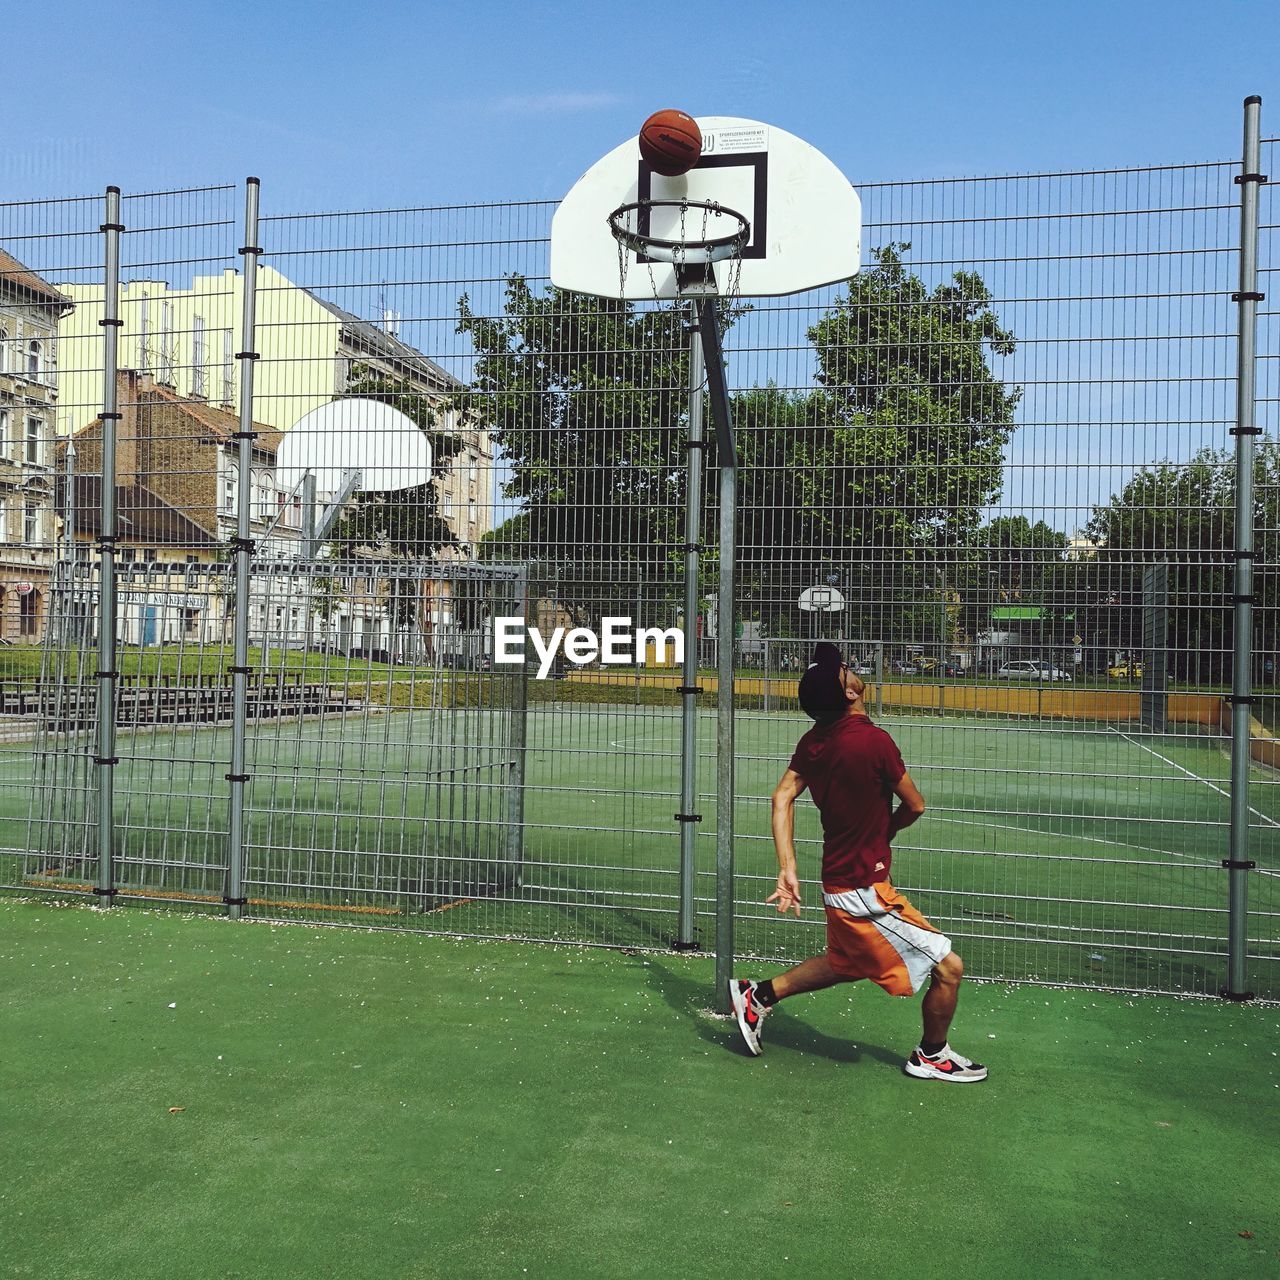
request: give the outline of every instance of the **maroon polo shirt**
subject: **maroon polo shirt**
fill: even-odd
[[[889,879],[891,852],[888,836],[894,790],[907,770],[892,737],[864,716],[848,715],[829,725],[816,725],[799,740],[789,767],[803,778],[820,813],[824,836],[822,866],[822,885],[831,890],[863,888]]]

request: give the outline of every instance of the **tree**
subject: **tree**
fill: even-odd
[[[675,306],[640,311],[630,302],[598,299],[554,288],[536,296],[521,275],[508,278],[502,317],[477,316],[465,294],[460,300],[458,330],[470,338],[477,352],[476,372],[468,391],[457,399],[458,407],[485,422],[511,470],[503,494],[521,505],[521,513],[481,548],[485,555],[551,562],[571,570],[561,581],[566,601],[606,600],[630,578],[641,583],[672,576],[678,565],[682,541],[688,361],[683,319]]]
[[[1112,649],[1138,650],[1142,647],[1143,575],[1148,565],[1168,565],[1168,645],[1174,674],[1184,679],[1226,681],[1230,672],[1235,530],[1235,461],[1228,451],[1204,448],[1185,464],[1166,462],[1141,470],[1107,504],[1096,506],[1086,532],[1098,549],[1090,570],[1090,622],[1101,643]],[[1255,648],[1262,662],[1276,650],[1278,592],[1277,555],[1280,550],[1280,454],[1274,441],[1263,439],[1256,452],[1254,477],[1255,577]]]
[[[768,623],[777,632],[796,625],[795,599],[802,588],[835,576],[851,600],[840,624],[846,635],[906,640],[939,629],[940,602],[951,598],[982,509],[1000,493],[1003,460],[1021,390],[1006,387],[990,369],[989,356],[1013,353],[1015,337],[998,323],[985,282],[972,272],[930,289],[903,265],[907,244],[891,244],[873,253],[875,265],[849,282],[848,291],[808,332],[817,360],[817,389],[796,394],[768,386],[734,398],[742,462],[741,571],[773,616]]]

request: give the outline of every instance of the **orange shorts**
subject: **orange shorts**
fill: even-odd
[[[887,881],[862,889],[824,889],[827,930],[827,956],[835,972],[849,979],[869,979],[891,995],[909,996],[917,992],[936,965],[951,951],[950,940],[932,925]]]

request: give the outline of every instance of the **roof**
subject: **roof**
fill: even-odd
[[[230,443],[239,429],[239,416],[202,401],[184,398],[168,387],[157,384],[149,377],[126,369],[118,374],[117,387],[121,409],[133,410],[147,403],[161,402],[173,406],[203,431],[220,442]],[[274,456],[285,434],[255,421],[253,428],[258,436],[253,448]],[[99,430],[100,420],[96,418],[74,434],[78,437]]]
[[[60,309],[71,310],[74,306],[72,299],[51,285],[35,272],[20,262],[5,250],[0,249],[0,281],[16,292],[25,293],[42,302]]]
[[[229,442],[239,430],[239,416],[201,400],[194,400],[180,396],[171,388],[157,384],[149,378],[124,372],[120,374],[122,403],[139,406],[158,401],[175,406],[181,414],[221,441]],[[260,423],[253,423],[253,429],[258,435],[253,448],[274,454],[283,438],[283,433]],[[137,389],[129,388],[129,398],[125,399],[124,393],[130,379],[137,377]]]
[[[327,311],[339,319],[370,351],[387,359],[406,364],[438,381],[443,389],[462,390],[463,383],[419,351],[400,341],[372,322],[364,320],[328,301],[309,290],[302,290]]]
[[[116,487],[118,538],[124,544],[169,545],[193,550],[219,545],[216,537],[144,486],[133,485]],[[102,477],[93,473],[74,476],[74,508],[76,534],[98,535],[101,531]],[[65,519],[67,515],[66,477],[59,475],[56,482],[55,505],[57,513]]]

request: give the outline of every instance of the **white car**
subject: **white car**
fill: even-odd
[[[1020,660],[1006,663],[996,671],[997,678],[1072,682],[1072,676],[1049,663],[1030,660]]]

